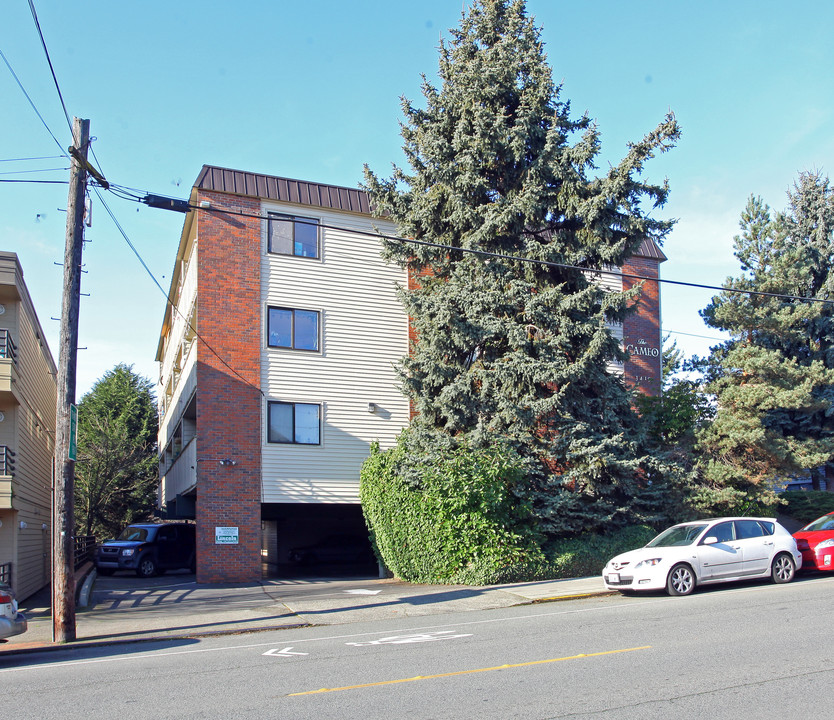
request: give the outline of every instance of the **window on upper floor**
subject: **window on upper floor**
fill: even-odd
[[[268,443],[279,443],[320,445],[320,405],[307,403],[268,402]]]
[[[268,213],[268,251],[271,253],[311,258],[319,258],[319,219],[285,214]]]
[[[286,348],[298,350],[319,351],[319,311],[274,307],[269,307],[267,321],[267,343],[269,347]]]

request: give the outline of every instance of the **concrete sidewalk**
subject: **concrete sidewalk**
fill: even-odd
[[[607,592],[600,577],[534,582],[483,587],[410,584],[395,580],[370,578],[342,579],[265,580],[260,583],[197,585],[192,574],[171,574],[147,580],[117,576],[102,579],[92,572],[81,591],[89,596],[88,607],[79,607],[76,616],[76,641],[64,644],[53,643],[49,591],[37,594],[20,605],[29,622],[28,631],[0,645],[0,658],[10,653],[86,647],[124,642],[195,637],[271,630],[488,609],[600,595]]]

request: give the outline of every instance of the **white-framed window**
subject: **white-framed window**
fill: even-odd
[[[320,345],[320,315],[318,311],[269,306],[267,310],[267,345],[271,347],[318,352]]]
[[[268,213],[268,252],[278,254],[310,258],[319,258],[319,220],[315,218],[305,217],[279,213]]]
[[[312,403],[304,403],[269,401],[267,409],[267,440],[271,443],[321,445],[321,405]]]

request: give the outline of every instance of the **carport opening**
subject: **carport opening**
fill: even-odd
[[[321,504],[262,504],[262,570],[265,577],[270,578],[379,576],[379,567],[374,555],[360,505],[344,504],[325,505]]]

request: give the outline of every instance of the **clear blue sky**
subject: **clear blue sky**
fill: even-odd
[[[33,0],[70,117],[90,118],[95,153],[108,180],[125,186],[185,198],[203,163],[355,187],[366,163],[383,176],[402,159],[399,96],[420,101],[420,73],[435,77],[438,39],[460,21],[461,0],[422,0],[413,4],[380,0],[285,2],[246,0],[237,3],[185,0],[128,3],[109,0]],[[761,195],[773,208],[784,209],[786,192],[800,170],[834,170],[834,3],[824,0],[792,4],[767,0],[687,3],[609,0],[592,2],[529,0],[528,9],[540,26],[554,77],[577,115],[586,112],[597,121],[603,137],[602,171],[626,152],[626,144],[652,130],[670,108],[684,130],[677,148],[648,165],[646,177],[656,182],[668,176],[672,195],[662,215],[680,220],[663,247],[670,260],[661,267],[664,278],[716,285],[739,270],[731,251],[740,213],[750,193]],[[78,398],[116,362],[127,362],[156,382],[155,352],[165,299],[95,198],[92,227],[87,232],[79,343]],[[0,182],[0,249],[17,252],[37,311],[57,362],[61,286],[67,186]],[[4,64],[0,62],[0,180],[67,180],[66,162],[58,158],[9,162],[13,159],[58,155],[58,149]],[[26,0],[3,2],[0,48],[64,150],[71,136]],[[107,197],[106,201],[157,280],[167,289],[184,216]],[[711,292],[666,286],[662,290],[662,323],[688,355],[706,353],[716,333],[704,326],[697,312],[708,303]]]

